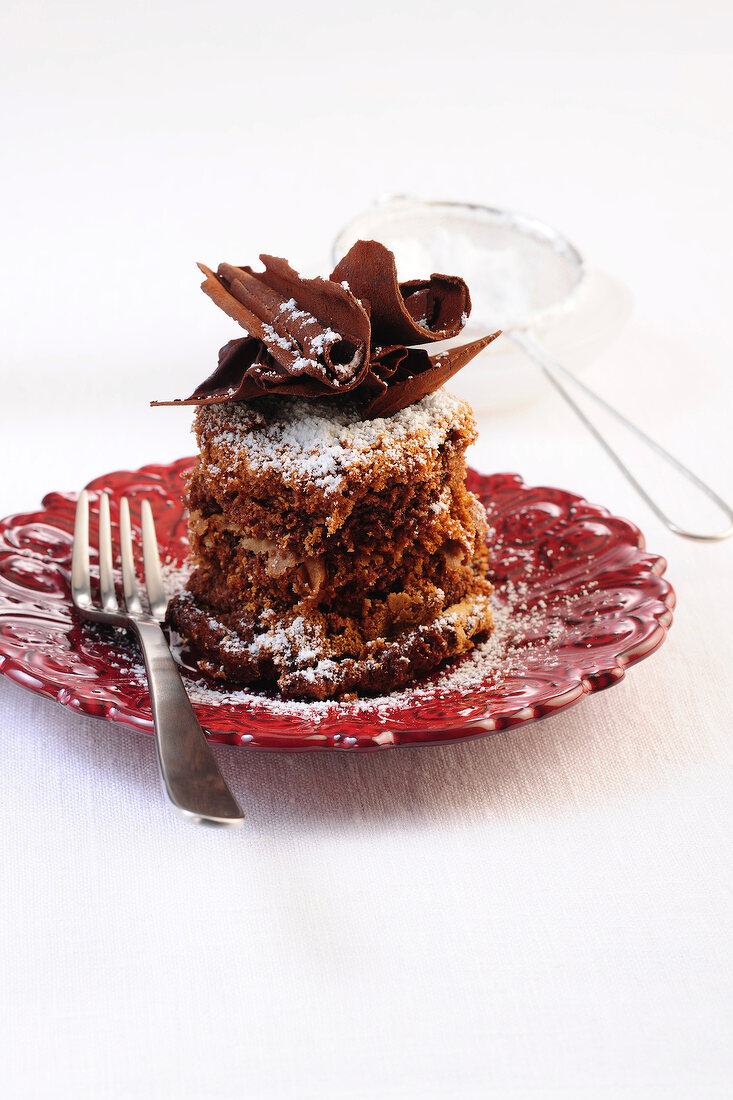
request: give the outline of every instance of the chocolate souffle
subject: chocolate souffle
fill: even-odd
[[[393,254],[378,242],[359,241],[326,279],[303,279],[283,260],[263,255],[264,272],[222,264],[215,273],[204,267],[204,291],[249,334],[222,347],[216,371],[185,401],[155,403],[195,405],[194,427],[201,455],[187,487],[192,572],[186,588],[169,603],[168,622],[197,652],[202,671],[235,685],[255,683],[276,686],[283,698],[343,699],[400,688],[485,639],[492,629],[484,508],[466,488],[465,450],[477,437],[471,408],[440,387],[499,333],[431,355],[421,345],[457,336],[471,311],[468,288],[460,278],[440,275],[398,283]]]

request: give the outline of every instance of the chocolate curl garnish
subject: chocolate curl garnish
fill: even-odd
[[[327,391],[338,389],[346,392],[357,385],[367,371],[370,334],[369,317],[364,308],[348,290],[323,278],[303,279],[283,259],[262,255],[265,271],[259,274],[250,268],[221,264],[215,274],[203,265],[198,266],[207,277],[201,287],[222,309],[262,343],[266,352],[291,378],[306,376],[324,385]]]
[[[359,402],[362,392],[368,401],[360,410],[365,419],[387,417],[436,391],[502,333],[497,332],[474,341],[433,355],[421,348],[399,349],[405,351],[405,356],[400,359],[381,392],[375,395],[372,386],[372,371],[352,397]]]
[[[471,309],[470,295],[466,284],[460,277],[433,274],[430,279],[399,282],[393,253],[378,241],[357,241],[336,267],[329,278],[338,283],[345,281],[354,295],[369,302],[373,341],[380,345],[419,344],[456,337],[464,326]]]
[[[347,395],[365,418],[386,417],[434,392],[500,334],[495,334],[430,356],[424,349],[404,346],[454,335],[463,324],[471,302],[463,280],[447,276],[398,284],[392,252],[379,243],[360,241],[336,268],[331,279],[347,271],[354,286],[350,289],[333,280],[303,279],[283,259],[262,255],[266,270],[262,273],[222,263],[216,274],[199,264],[206,278],[201,287],[227,314],[248,330],[248,337],[231,341],[221,349],[216,370],[186,400],[151,402],[155,405],[195,405],[254,399],[269,394],[333,398]],[[402,339],[386,341],[385,334],[400,332]],[[431,327],[419,325],[411,311]],[[355,287],[364,294],[363,302],[356,297]]]

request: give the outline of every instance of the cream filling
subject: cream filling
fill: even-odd
[[[291,551],[283,549],[273,540],[243,537],[238,540],[242,547],[260,555],[267,555],[267,570],[270,575],[277,577],[294,568],[300,563],[300,559]]]
[[[325,566],[322,557],[314,557],[310,556],[305,559],[304,564],[312,594],[317,594],[325,582],[326,578]]]
[[[326,579],[325,567],[322,558],[310,556],[300,557],[290,550],[283,549],[273,540],[258,538],[242,537],[239,541],[242,547],[257,554],[267,556],[267,572],[274,577],[279,577],[300,565],[304,567],[307,580],[313,594],[317,594],[320,590]]]
[[[455,539],[448,539],[444,544],[442,548],[443,555],[449,568],[456,569],[465,564],[469,557],[469,553],[463,543]]]

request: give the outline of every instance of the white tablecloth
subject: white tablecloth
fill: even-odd
[[[572,489],[641,524],[650,548],[667,556],[679,607],[667,644],[617,686],[543,722],[464,745],[356,756],[263,754],[219,748],[217,755],[248,816],[239,833],[206,832],[176,820],[161,796],[150,738],[80,716],[0,680],[1,871],[0,1090],[7,1097],[373,1098],[578,1096],[715,1097],[729,1095],[731,1071],[731,594],[733,545],[694,545],[666,534],[556,397],[537,378],[538,400],[483,418],[473,465]],[[730,447],[731,384],[730,256],[733,251],[730,23],[717,4],[534,5],[526,1],[501,16],[466,5],[374,5],[358,10],[325,3],[270,9],[154,4],[113,14],[104,5],[15,8],[3,39],[2,81],[15,102],[6,139],[2,284],[2,513],[33,508],[50,489],[74,489],[102,471],[176,457],[193,449],[185,410],[147,410],[148,399],[183,394],[211,369],[216,349],[234,333],[199,292],[193,260],[249,262],[265,250],[305,263],[325,255],[336,230],[381,191],[408,191],[508,205],[554,222],[636,296],[634,319],[584,376],[732,498]],[[666,498],[695,520],[688,498],[670,480]]]

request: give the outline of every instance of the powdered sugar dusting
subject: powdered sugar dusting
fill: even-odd
[[[390,694],[343,703],[334,701],[312,702],[290,701],[268,692],[211,685],[207,680],[194,678],[186,666],[182,668],[187,691],[192,702],[204,705],[264,708],[274,716],[306,718],[317,725],[327,719],[348,718],[367,711],[388,723],[395,711],[479,689],[489,690],[500,685],[506,677],[526,673],[529,667],[547,664],[553,648],[569,629],[565,618],[577,599],[584,599],[596,584],[592,582],[573,596],[562,596],[550,609],[544,599],[532,599],[529,586],[509,582],[496,590],[492,598],[494,629],[489,639],[426,680]],[[144,689],[147,675],[134,647],[119,650],[120,663],[110,662],[115,667],[124,668],[135,683]],[[190,572],[190,565],[169,565],[162,567],[167,591],[183,587]],[[181,645],[174,636],[172,649],[177,661],[183,665]],[[319,671],[314,664],[314,676]]]
[[[202,682],[187,682],[187,689],[193,702],[210,705],[263,706],[274,715],[310,718],[316,725],[328,718],[340,717],[345,718],[366,711],[384,711],[385,722],[395,709],[407,708],[456,693],[499,684],[503,678],[524,668],[529,652],[536,661],[540,650],[563,633],[564,625],[558,618],[547,633],[547,614],[545,608],[526,606],[526,590],[510,585],[498,591],[493,607],[494,629],[487,642],[477,646],[464,657],[452,662],[440,673],[417,685],[377,697],[365,697],[354,702],[342,703],[333,701],[313,702],[286,701],[265,692],[212,687]],[[525,639],[534,632],[543,632],[543,641],[535,645]]]
[[[510,582],[498,588],[492,598],[494,629],[489,639],[429,678],[399,691],[376,697],[365,697],[352,702],[308,702],[284,700],[270,692],[214,685],[192,673],[183,661],[181,648],[174,636],[172,650],[182,669],[187,691],[194,704],[264,711],[274,717],[307,719],[315,728],[327,720],[347,720],[369,713],[369,718],[385,724],[384,734],[372,739],[381,744],[379,737],[392,738],[388,726],[398,714],[428,703],[454,700],[457,695],[464,697],[475,691],[489,692],[500,687],[503,681],[513,676],[524,677],[541,667],[545,672],[555,664],[554,651],[572,631],[568,620],[576,603],[587,598],[598,582],[592,580],[572,595],[559,596],[550,602],[537,597],[536,588]],[[146,674],[137,649],[124,632],[119,632],[119,647],[109,665],[124,671],[134,685],[145,693],[147,685]],[[168,591],[184,587],[191,565],[163,565],[164,580]],[[99,628],[86,623],[84,629],[94,631]],[[252,734],[245,734],[241,741],[252,741]]]
[[[284,315],[285,324],[289,321],[299,321],[301,330],[311,327],[314,333],[304,333],[311,355],[303,354],[298,341],[287,333],[278,332],[272,324],[262,323],[263,342],[270,349],[277,347],[293,354],[293,360],[289,365],[289,370],[292,374],[299,375],[308,370],[312,371],[325,370],[334,376],[332,380],[336,385],[351,380],[359,361],[352,359],[349,363],[341,364],[326,361],[326,356],[332,346],[342,340],[342,335],[329,327],[322,331],[319,321],[313,314],[298,307],[296,300],[292,297],[280,306],[279,314]]]

